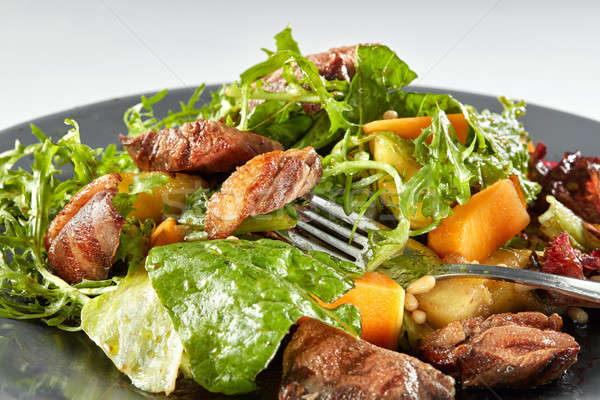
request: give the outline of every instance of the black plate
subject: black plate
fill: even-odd
[[[160,398],[164,396],[145,393],[134,388],[127,377],[118,372],[104,354],[82,333],[67,333],[32,322],[0,319],[0,399],[98,399],[102,400]],[[600,397],[600,312],[592,312],[588,328],[577,329],[565,321],[567,331],[575,336],[582,348],[578,363],[559,380],[536,390],[524,391],[498,390],[478,390],[460,391],[456,397],[460,399],[591,399]],[[556,158],[565,151],[580,149],[587,155],[600,155],[600,122],[542,107],[532,105],[523,119],[525,126],[535,139],[544,141],[548,146],[550,155]],[[77,119],[81,128],[82,140],[94,148],[117,142],[117,134],[125,130],[122,118],[124,110],[139,101],[138,95],[80,107],[31,121],[55,139],[65,132],[64,117]],[[35,139],[30,133],[28,122],[0,132],[0,151],[11,148],[17,138],[25,144],[33,143]],[[494,97],[463,92],[449,91],[459,100],[477,107],[498,110],[499,106]],[[178,107],[178,101],[187,99],[193,93],[191,88],[171,90],[157,110],[161,114]],[[212,395],[197,389],[182,388],[169,398],[232,399],[221,395]],[[268,375],[261,380],[266,383],[261,393],[241,398],[276,398],[277,379]],[[201,101],[209,100],[208,93],[217,87],[208,87]],[[414,88],[419,91],[449,92],[430,88]]]

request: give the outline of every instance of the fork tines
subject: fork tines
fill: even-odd
[[[294,229],[287,232],[288,239],[295,245],[304,250],[315,250],[322,251],[341,259],[365,266],[370,254],[369,240],[366,235],[369,230],[386,229],[377,222],[365,217],[360,218],[356,213],[347,214],[341,206],[314,194],[310,199],[307,207],[297,207],[298,212],[302,217]],[[357,230],[352,235],[352,227],[358,219]],[[321,212],[312,211],[314,209]]]

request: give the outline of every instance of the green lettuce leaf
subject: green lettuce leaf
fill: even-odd
[[[279,142],[286,148],[290,147],[304,136],[313,125],[313,118],[305,114],[300,104],[295,102],[288,102],[277,100],[270,100],[257,105],[249,116],[247,129],[249,130]]]
[[[174,390],[183,352],[183,346],[167,312],[160,302],[144,268],[139,268],[136,272],[126,277],[115,290],[92,299],[83,308],[81,316],[83,330],[105,353],[120,371],[129,377],[136,387],[149,392],[164,392],[168,394]]]
[[[426,116],[430,116],[434,114],[438,108],[442,110],[448,114],[453,113],[462,113],[461,104],[451,96],[446,94],[421,93],[400,91],[390,92],[391,104],[391,109],[395,110],[400,118],[405,117]]]
[[[154,288],[169,313],[191,363],[190,369],[194,379],[207,390],[229,394],[243,393],[255,390],[255,376],[266,367],[277,351],[283,338],[300,317],[309,316],[357,335],[360,331],[360,317],[357,309],[349,305],[330,310],[322,308],[314,299],[313,295],[327,302],[332,302],[354,286],[352,279],[363,272],[353,264],[341,261],[322,253],[315,252],[307,254],[283,242],[264,239],[259,241],[227,240],[182,243],[152,248],[145,263]]]
[[[346,102],[352,107],[348,114],[351,122],[361,124],[382,118],[384,112],[393,108],[393,101],[395,97],[391,91],[402,89],[418,76],[411,70],[406,63],[399,58],[396,54],[386,46],[379,45],[375,46],[365,46],[359,45],[357,49],[357,56],[356,73],[352,80]]]

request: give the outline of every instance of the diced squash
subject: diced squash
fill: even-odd
[[[527,204],[525,196],[521,188],[519,179],[516,175],[512,175],[511,174],[510,179],[513,183],[521,201],[524,207],[527,207]]]
[[[130,215],[137,217],[142,220],[150,218],[157,222],[163,220],[163,210],[165,205],[174,213],[181,212],[185,206],[185,200],[186,196],[194,192],[201,187],[206,187],[206,182],[200,177],[181,173],[177,173],[173,175],[169,175],[170,179],[164,186],[153,189],[153,194],[143,193],[138,194],[133,206],[133,210]],[[131,185],[136,174],[134,173],[121,173],[122,180],[119,184],[119,192],[126,193]],[[163,172],[145,172],[142,174],[148,174],[161,173]]]
[[[414,150],[412,143],[394,139],[384,135],[377,135],[374,139],[370,141],[370,149],[374,160],[390,164],[394,166],[407,182],[422,166],[411,156]],[[377,184],[379,189],[384,189],[385,193],[381,197],[384,204],[399,218],[399,212],[397,196],[397,191],[393,180],[389,177],[378,180]],[[418,229],[426,226],[430,224],[430,219],[423,216],[419,205],[417,212],[410,219],[412,229]]]
[[[428,244],[441,258],[453,254],[461,256],[468,260],[482,261],[488,258],[492,253],[529,224],[530,218],[515,186],[509,178],[497,182],[471,197],[466,204],[456,206],[453,210],[453,214],[443,220],[439,227],[428,234]]]
[[[404,305],[404,291],[402,287],[389,277],[376,272],[368,272],[361,278],[355,280],[355,287],[335,302],[330,304],[320,303],[328,308],[334,308],[344,304],[352,304],[358,308],[361,314],[362,330],[361,338],[378,346],[393,349],[397,348],[402,325]]]
[[[185,237],[185,233],[182,227],[177,225],[176,220],[170,217],[160,223],[154,230],[151,235],[151,247],[162,246],[179,242],[183,241]]]
[[[405,118],[389,119],[373,121],[363,125],[363,131],[367,134],[385,131],[394,133],[405,139],[415,139],[421,134],[422,130],[426,128],[430,125],[432,120],[431,116],[424,116],[420,117],[409,117]],[[469,129],[469,125],[463,114],[447,114],[448,119],[455,131],[457,138],[462,144],[466,143],[468,133]]]

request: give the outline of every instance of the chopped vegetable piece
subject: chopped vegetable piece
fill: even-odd
[[[161,302],[167,309],[190,361],[189,369],[194,380],[210,391],[231,394],[248,392],[256,389],[255,378],[269,363],[275,355],[282,339],[301,316],[309,316],[356,335],[360,334],[360,317],[356,308],[348,304],[332,310],[321,307],[311,295],[332,303],[353,287],[352,279],[364,271],[354,265],[319,252],[304,253],[298,249],[281,241],[263,239],[258,241],[236,240],[218,240],[178,243],[151,249],[145,263],[154,288]]]
[[[470,278],[457,278],[453,279],[440,280],[431,291],[416,296],[419,303],[419,308],[427,314],[427,319],[431,326],[437,328],[442,327],[453,321],[459,320],[481,315],[489,315],[492,302],[492,296],[485,284],[486,279]]]
[[[185,237],[185,231],[183,230],[181,225],[177,225],[176,220],[170,217],[160,223],[155,229],[152,233],[151,238],[151,247],[160,246],[171,244],[183,241]]]
[[[428,245],[441,257],[453,254],[459,255],[468,260],[482,261],[489,257],[492,253],[529,224],[530,218],[523,204],[515,186],[508,178],[499,181],[473,196],[466,204],[454,207],[452,215],[443,220],[439,227],[428,234]]]
[[[585,222],[568,208],[552,196],[547,196],[546,201],[550,206],[547,211],[538,217],[540,225],[539,231],[550,240],[564,232],[568,234],[571,244],[578,249],[584,251],[592,251],[600,247],[600,237],[598,229],[591,224]]]
[[[129,216],[137,217],[142,221],[149,218],[157,222],[162,221],[165,205],[171,211],[180,213],[185,207],[185,200],[186,196],[194,192],[201,187],[207,187],[206,183],[201,177],[187,174],[179,173],[171,175],[160,172],[141,173],[141,175],[146,176],[157,174],[170,177],[169,181],[165,184],[152,190],[152,194],[148,193],[139,193],[136,198],[133,204],[133,210]],[[136,173],[121,173],[122,180],[119,184],[119,193],[127,193],[135,178]]]
[[[343,304],[351,304],[357,307],[361,313],[362,329],[361,338],[373,344],[390,349],[397,349],[399,337],[401,331],[404,305],[404,291],[402,287],[389,277],[377,272],[367,272],[363,277],[355,280],[355,287],[335,302],[330,304],[322,303],[326,308],[335,308]]]
[[[135,386],[148,392],[164,392],[168,394],[174,390],[183,352],[182,343],[174,328],[168,313],[161,304],[153,288],[146,272],[143,267],[126,277],[114,291],[102,295],[88,302],[83,308],[81,317],[83,330],[106,354],[114,363],[120,371],[127,375]]]
[[[367,135],[375,132],[392,132],[404,139],[415,139],[420,136],[421,132],[426,128],[431,125],[432,120],[432,116],[422,116],[420,117],[412,117],[392,119],[386,119],[373,121],[363,125],[363,130]],[[454,130],[458,139],[463,145],[466,144],[469,129],[469,125],[463,114],[448,114],[446,115]]]

